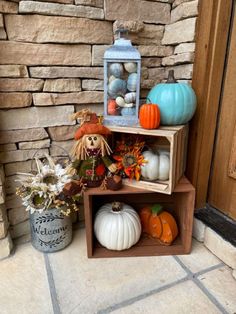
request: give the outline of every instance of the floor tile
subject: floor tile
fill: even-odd
[[[148,314],[161,313],[166,314],[170,313],[181,314],[203,314],[201,313],[214,314],[221,313],[218,309],[207,297],[192,281],[187,281],[172,287],[168,289],[136,302],[126,307],[118,309],[112,312],[112,314]]]
[[[156,257],[93,259],[88,259],[86,250],[85,229],[80,230],[75,233],[75,238],[70,246],[66,250],[49,255],[49,258],[53,274],[56,289],[61,310],[63,314],[83,313],[90,314],[102,309],[157,288],[185,277],[186,273],[174,259],[173,257]]]
[[[13,256],[0,262],[0,314],[14,314],[18,313],[23,314],[49,314],[53,313],[45,266],[43,254],[37,251],[29,244],[21,245]]]
[[[221,261],[214,255],[201,243],[193,239],[192,246],[192,250],[191,254],[187,255],[178,256],[181,261],[194,273],[198,272],[203,270],[221,263]]]
[[[232,275],[232,271],[229,267],[225,266],[200,276],[198,278],[202,283],[210,292],[217,300],[227,311],[229,313],[236,313],[236,282]]]

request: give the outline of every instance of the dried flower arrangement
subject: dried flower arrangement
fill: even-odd
[[[41,213],[46,210],[52,208],[57,208],[63,215],[67,216],[71,214],[71,212],[78,210],[78,202],[85,188],[81,181],[75,181],[69,173],[70,165],[64,167],[59,163],[55,163],[49,155],[45,154],[46,159],[46,163],[41,162],[39,159],[35,158],[37,169],[37,173],[18,173],[19,179],[15,181],[21,182],[21,186],[17,188],[16,194],[20,196],[22,199],[27,211],[33,213],[37,211]]]

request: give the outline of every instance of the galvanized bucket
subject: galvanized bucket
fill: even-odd
[[[61,214],[59,209],[54,208],[50,208],[41,213],[37,212],[30,214],[31,236],[31,241],[33,246],[38,250],[45,253],[50,253],[58,251],[63,249],[71,243],[72,239],[72,222],[70,217],[65,216]]]

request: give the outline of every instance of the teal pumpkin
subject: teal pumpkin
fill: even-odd
[[[110,75],[112,75],[117,78],[121,78],[123,74],[124,68],[123,70],[123,65],[120,63],[112,63],[111,65],[110,63],[109,70]]]
[[[136,114],[136,108],[134,107],[124,107],[123,109],[122,107],[121,114],[123,116],[132,116]]]
[[[147,103],[157,104],[160,109],[161,115],[161,125],[175,125],[186,124],[193,116],[195,112],[197,103],[196,96],[194,91],[188,84],[184,83],[177,83],[174,77],[174,70],[170,70],[167,82],[162,84],[158,84],[152,88],[147,97]]]
[[[133,73],[128,76],[127,85],[127,89],[132,92],[135,92],[136,90],[137,81],[138,77],[137,73]]]
[[[126,92],[126,81],[122,80],[123,79],[118,79],[116,78],[109,83],[108,88],[108,94],[114,99],[119,96],[124,96]]]

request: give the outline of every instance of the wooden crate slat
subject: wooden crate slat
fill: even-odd
[[[123,181],[124,185],[138,188],[142,189],[146,189],[152,191],[157,191],[158,188],[158,191],[165,191],[169,192],[167,190],[169,186],[169,183],[160,183],[147,181],[139,180],[141,181],[132,180],[132,181],[129,179],[124,179]]]
[[[171,149],[170,154],[170,169],[169,182],[170,180],[169,189],[170,194],[174,189],[175,186],[177,182],[176,177],[176,158],[178,147],[177,142],[178,138],[178,134],[175,134],[173,139],[170,145]]]
[[[97,258],[119,257],[132,257],[151,256],[155,256],[168,255],[167,252],[171,247],[171,255],[176,255],[183,254],[183,252],[184,248],[182,244],[179,236],[171,246],[164,246],[157,242],[153,244],[151,240],[148,245],[148,242],[146,242],[146,245],[143,245],[142,240],[140,240],[141,242],[127,250],[119,251],[117,251],[109,250],[105,248],[100,246],[99,244],[95,243],[95,247],[93,255],[90,257]]]
[[[172,136],[180,129],[184,126],[179,127],[177,130],[165,129],[160,128],[152,130],[146,129],[144,129],[140,127],[125,127],[113,126],[109,126],[109,129],[113,132],[125,133],[134,134],[146,135],[159,136],[163,136],[167,137]]]

